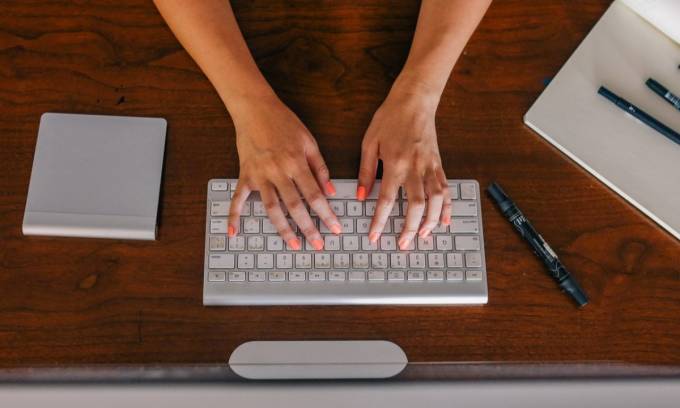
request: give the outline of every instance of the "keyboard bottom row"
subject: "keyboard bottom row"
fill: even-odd
[[[386,281],[393,282],[407,281],[412,282],[424,281],[443,282],[481,281],[483,277],[481,270],[440,270],[418,271],[352,271],[348,272],[342,271],[313,271],[309,272],[301,271],[272,271],[268,272],[262,271],[209,271],[208,276],[208,282],[321,282],[325,281],[376,282]]]

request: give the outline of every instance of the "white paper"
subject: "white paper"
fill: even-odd
[[[680,0],[622,0],[626,5],[643,18],[678,44],[680,44]]]

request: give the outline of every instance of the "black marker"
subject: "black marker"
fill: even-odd
[[[588,303],[588,299],[586,295],[579,285],[562,264],[554,252],[541,236],[537,232],[515,204],[505,193],[497,183],[493,183],[486,189],[499,207],[502,213],[528,243],[532,248],[534,252],[547,268],[550,275],[563,291],[567,292],[580,307],[584,306]]]
[[[618,96],[603,86],[598,89],[598,93],[635,118],[649,126],[676,143],[680,144],[680,134],[676,132],[626,100]]]
[[[665,87],[658,82],[651,78],[646,81],[646,84],[649,88],[668,102],[678,110],[680,110],[680,97],[676,96]]]

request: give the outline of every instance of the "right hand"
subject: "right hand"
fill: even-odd
[[[281,200],[307,240],[314,249],[319,250],[323,248],[324,242],[302,200],[302,196],[330,231],[338,235],[341,231],[341,227],[326,198],[335,194],[335,188],[330,180],[329,171],[314,139],[310,133],[294,113],[287,108],[279,99],[274,98],[270,100],[258,100],[251,104],[243,104],[238,113],[232,113],[236,129],[237,147],[240,164],[239,179],[236,190],[231,202],[228,231],[229,236],[235,236],[239,231],[241,210],[251,191],[259,191],[269,218],[289,247],[295,250],[300,249],[301,244],[285,216],[281,204]]]

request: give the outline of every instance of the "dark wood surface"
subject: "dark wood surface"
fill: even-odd
[[[239,175],[232,122],[210,84],[175,39],[149,0],[90,1],[86,2],[5,0],[0,3],[0,367],[118,364],[211,364],[223,362],[240,342],[257,339],[389,339],[401,345],[412,362],[605,363],[680,365],[680,244],[525,127],[521,117],[607,7],[609,0],[553,1],[496,0],[454,70],[438,112],[437,123],[444,164],[449,178],[477,178],[483,187],[493,180],[500,181],[580,280],[592,301],[579,311],[545,274],[541,265],[486,197],[483,201],[489,283],[489,304],[482,307],[257,307],[206,308],[202,306],[202,272],[206,182],[212,177]],[[318,140],[334,177],[356,177],[362,133],[406,58],[419,7],[418,1],[260,1],[235,1],[236,16],[261,69],[282,99],[300,116]],[[159,234],[156,242],[23,237],[21,226],[40,114],[51,111],[167,117],[169,124]]]

